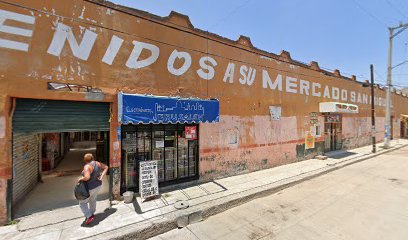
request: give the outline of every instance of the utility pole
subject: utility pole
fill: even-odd
[[[393,38],[403,31],[408,28],[408,23],[403,24],[401,23],[396,27],[392,27],[388,28],[389,32],[389,41],[388,58],[387,79],[386,105],[385,131],[384,148],[388,148],[390,147],[391,125],[391,120],[392,92],[392,58],[392,42]],[[395,30],[399,30],[395,33],[394,32]]]
[[[373,68],[373,64],[370,65],[371,85],[371,113],[372,131],[372,152],[375,153],[376,151],[376,138],[375,133],[376,135],[375,122],[375,109],[374,86],[374,79]]]

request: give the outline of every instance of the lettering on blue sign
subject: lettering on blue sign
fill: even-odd
[[[151,122],[155,123],[193,122],[218,121],[219,115],[219,103],[215,101],[182,99],[171,98],[130,95],[124,95],[123,105],[124,114],[123,118],[125,123],[131,122],[136,123],[140,122],[147,123]]]
[[[165,122],[188,121],[203,121],[205,113],[205,109],[202,104],[198,102],[194,103],[187,102],[177,101],[176,106],[168,107],[164,104],[155,103],[155,114],[152,118],[156,121]],[[180,113],[181,111],[187,113]]]

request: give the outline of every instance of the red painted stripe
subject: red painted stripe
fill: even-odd
[[[245,149],[261,147],[270,146],[280,145],[291,144],[303,144],[305,141],[305,139],[296,139],[298,140],[293,140],[282,142],[267,143],[261,144],[253,144],[241,146],[240,145],[239,149]],[[220,152],[225,151],[236,150],[236,148],[226,147],[222,148],[216,148],[200,149],[200,152],[203,153],[209,153]],[[319,137],[321,138],[316,138],[316,142],[322,142],[324,139],[324,137]]]

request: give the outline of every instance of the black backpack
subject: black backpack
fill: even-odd
[[[76,199],[79,200],[84,200],[88,198],[89,198],[90,194],[89,193],[88,187],[86,182],[82,181],[81,181],[77,183],[74,189],[74,194]]]

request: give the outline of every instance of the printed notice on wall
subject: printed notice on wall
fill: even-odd
[[[282,111],[280,106],[269,106],[269,108],[271,119],[272,121],[276,121],[281,119],[281,111]]]
[[[185,138],[190,140],[194,140],[197,139],[197,131],[196,126],[185,126]]]
[[[140,180],[139,182],[140,186],[139,186],[141,198],[143,200],[156,196],[159,194],[158,181],[158,176],[157,161],[141,161],[140,164]]]

